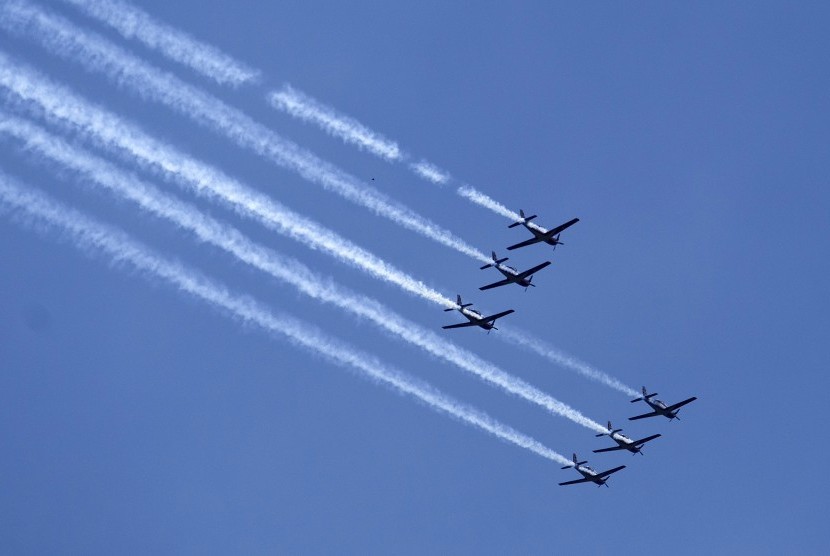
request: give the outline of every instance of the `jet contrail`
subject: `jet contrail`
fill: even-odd
[[[332,135],[341,139],[345,142],[353,144],[387,160],[394,161],[402,160],[404,156],[397,144],[370,130],[365,126],[353,119],[337,114],[334,109],[317,102],[292,88],[289,84],[279,91],[275,91],[268,95],[268,99],[273,106],[287,112],[293,116],[300,119],[313,122]]]
[[[89,103],[71,91],[23,65],[14,64],[0,51],[0,88],[4,88],[13,102],[22,102],[47,118],[87,137],[100,146],[121,155],[125,153],[131,161],[198,195],[217,201],[243,216],[257,221],[269,229],[293,239],[313,249],[318,249],[349,265],[385,282],[393,284],[407,292],[447,308],[456,306],[455,302],[434,289],[314,221],[297,214],[210,166],[205,164],[150,136],[137,126]],[[566,355],[525,333],[514,329],[513,333],[525,337],[525,342],[512,342],[531,350],[562,366],[596,380],[593,368]],[[608,377],[598,381],[607,384],[616,380]]]
[[[276,133],[218,99],[170,74],[159,70],[95,34],[87,32],[59,16],[47,12],[20,0],[8,0],[1,11],[0,25],[13,34],[28,34],[49,51],[59,56],[76,60],[88,70],[102,73],[119,85],[131,89],[141,96],[161,103],[229,138],[241,147],[250,149],[278,165],[296,172],[304,178],[408,229],[480,261],[487,262],[490,258],[453,234],[406,207],[393,201],[380,192]]]
[[[74,147],[26,121],[7,116],[0,110],[0,133],[18,139],[26,149],[77,172],[86,180],[136,204],[142,209],[196,235],[198,239],[226,251],[243,262],[283,282],[290,284],[302,293],[319,301],[331,304],[360,318],[368,320],[383,330],[400,338],[511,394],[516,395],[549,411],[598,432],[604,432],[605,428],[569,406],[480,358],[399,315],[376,300],[353,293],[330,280],[324,280],[304,265],[253,242],[234,228],[202,214],[198,209],[163,193],[132,175],[81,149]]]
[[[90,220],[79,213],[40,194],[14,184],[10,178],[0,174],[0,206],[63,233],[79,248],[102,254],[117,263],[127,263],[142,273],[161,279],[184,293],[199,299],[247,324],[253,324],[273,336],[281,336],[293,344],[321,355],[333,363],[356,371],[362,376],[389,386],[397,391],[411,396],[423,402],[433,410],[447,414],[505,441],[526,449],[549,460],[568,465],[568,459],[543,445],[538,441],[503,424],[482,412],[448,397],[430,385],[382,363],[374,357],[359,351],[288,315],[270,312],[251,298],[233,294],[223,286],[213,282],[180,264],[161,257],[119,231]]]
[[[144,11],[127,3],[116,0],[63,0],[79,9],[91,17],[114,29],[125,39],[135,39],[172,60],[188,67],[220,84],[236,87],[245,84],[254,84],[260,80],[261,72],[246,65],[225,54],[216,48],[193,38],[184,32],[157,21]]]

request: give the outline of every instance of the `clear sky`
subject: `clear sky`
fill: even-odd
[[[455,185],[432,185],[400,165],[375,157],[269,106],[266,95],[288,84],[396,141],[413,161],[425,159],[514,210],[535,212],[544,227],[580,217],[556,252],[539,245],[508,253],[519,269],[551,259],[527,293],[514,286],[479,293],[477,288],[497,277],[474,260],[358,207],[170,109],[40,47],[31,35],[0,30],[0,51],[186,152],[337,232],[449,296],[459,293],[483,311],[517,310],[498,324],[528,331],[635,388],[645,385],[668,403],[696,395],[679,420],[626,420],[647,408],[622,394],[477,330],[440,330],[460,318],[194,196],[58,127],[1,92],[0,107],[98,154],[346,287],[369,296],[603,423],[608,419],[633,438],[663,433],[639,455],[590,453],[611,440],[496,389],[338,309],[319,304],[164,222],[94,188],[3,135],[0,168],[10,176],[263,303],[295,316],[533,437],[568,458],[574,450],[597,470],[625,464],[607,488],[556,485],[579,475],[532,453],[492,437],[227,315],[20,217],[0,216],[0,552],[12,554],[215,553],[539,554],[562,553],[823,553],[827,548],[827,446],[830,214],[829,9],[820,3],[785,3],[319,2],[140,2],[147,13],[261,71],[261,81],[236,88],[220,85],[97,22],[66,2],[37,3],[216,97],[488,253],[527,238],[527,231],[457,195]]]

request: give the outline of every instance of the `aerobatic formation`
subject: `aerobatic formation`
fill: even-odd
[[[533,238],[506,248],[511,250],[539,243],[544,243],[555,248],[563,243],[560,239],[561,232],[578,222],[580,218],[574,218],[567,222],[549,230],[530,222],[538,215],[527,216],[520,208],[518,219],[507,227],[512,228],[522,225],[533,234]],[[503,264],[508,258],[499,258],[494,250],[491,255],[493,262],[479,268],[483,270],[493,266],[505,276],[504,280],[480,287],[479,290],[486,290],[513,283],[527,289],[531,284],[532,275],[551,264],[549,260],[520,273],[514,268]],[[645,444],[662,436],[658,433],[636,440],[621,434],[622,429],[614,429],[610,421],[607,422],[607,432],[596,433],[597,437],[607,436],[615,442],[616,446],[593,450],[594,454],[625,450],[635,454],[643,455],[642,449]],[[698,398],[692,397],[671,405],[666,404],[660,400],[654,399],[657,393],[648,393],[644,386],[641,395],[630,402],[645,401],[653,411],[628,418],[633,421],[656,416],[664,416],[670,420],[679,419],[678,413],[680,409]],[[515,312],[512,308],[489,316],[483,316],[477,311],[468,308],[473,303],[463,303],[459,293],[455,309],[467,318],[469,322],[443,326],[444,329],[478,326],[487,331],[498,330],[495,326],[496,319]],[[562,470],[573,468],[584,477],[579,479],[558,483],[562,486],[591,482],[599,486],[608,486],[607,481],[610,475],[624,469],[625,464],[602,472],[597,472],[587,465],[587,461],[579,461],[576,452],[572,457],[572,463],[565,465]],[[452,307],[444,311],[453,311]]]
[[[608,421],[606,426],[476,354],[451,342],[455,333],[443,333],[403,317],[372,297],[354,292],[302,263],[255,242],[233,225],[200,211],[198,206],[169,195],[148,180],[166,181],[188,194],[233,210],[233,217],[247,218],[296,242],[448,312],[458,311],[466,321],[441,325],[443,329],[480,328],[490,334],[499,319],[516,313],[511,307],[491,314],[477,311],[457,293],[456,300],[336,232],[282,205],[273,195],[267,195],[154,136],[135,123],[88,100],[6,52],[0,51],[0,141],[17,147],[27,160],[55,172],[55,180],[69,180],[124,201],[197,240],[227,253],[316,302],[331,304],[355,318],[369,322],[394,339],[408,343],[487,384],[612,440],[614,445],[593,449],[594,454],[621,451],[642,455],[644,446],[663,435],[656,433],[632,440]],[[134,97],[180,113],[231,142],[362,208],[438,245],[483,263],[480,270],[494,269],[503,278],[477,287],[481,291],[514,292],[513,283],[528,292],[534,276],[552,263],[548,259],[523,270],[509,266],[493,250],[490,257],[455,234],[315,154],[281,136],[251,116],[173,73],[159,68],[83,24],[29,0],[0,0],[0,31],[25,44],[24,53],[32,42],[52,54],[102,76]],[[266,333],[324,357],[329,362],[423,402],[428,408],[577,472],[582,476],[559,485],[590,483],[601,486],[625,464],[597,473],[574,453],[571,460],[530,437],[389,364],[291,316],[274,310],[148,247],[124,233],[55,200],[0,170],[0,214],[22,215],[38,232],[56,232],[84,253],[123,263]],[[264,95],[268,106],[321,128],[329,134],[389,162],[403,163],[417,176],[434,184],[457,185],[457,195],[510,220],[509,228],[523,227],[532,236],[505,248],[510,251],[538,244],[556,247],[563,244],[559,235],[578,222],[577,217],[548,230],[532,221],[538,216],[515,213],[427,160],[415,160],[394,141],[287,85]],[[262,73],[121,0],[62,0],[86,18],[117,31],[123,42],[135,41],[217,84],[235,88],[262,86]],[[492,335],[630,397],[638,390],[525,332],[511,327]],[[628,418],[632,421],[661,416],[678,421],[678,411],[697,397],[666,405],[643,387],[641,395],[630,402],[644,401],[651,411]]]

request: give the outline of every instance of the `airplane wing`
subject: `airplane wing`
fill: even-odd
[[[503,286],[512,283],[512,281],[507,279],[505,279],[500,281],[480,287],[479,289],[483,291],[483,290],[487,290],[493,288]]]
[[[606,477],[623,469],[627,466],[623,465],[603,472],[596,475],[595,478],[602,478]]]
[[[551,264],[550,260],[545,262],[525,271],[521,272],[518,276],[520,278],[525,278],[529,276],[550,265]]]
[[[587,478],[581,478],[583,479],[578,479],[570,481],[559,483],[560,486],[570,485],[589,482],[592,480]]]
[[[656,434],[634,441],[633,445],[638,446],[639,446],[648,442],[652,440],[662,436],[661,434]]]
[[[691,397],[691,398],[685,400],[677,403],[667,408],[667,411],[674,411],[685,405],[694,401],[698,398],[695,397]]]
[[[592,451],[595,453],[601,453],[615,451],[622,450],[626,449],[626,447],[617,445],[619,446],[617,446],[595,450]]]
[[[450,325],[443,326],[442,329],[452,329],[465,327],[476,326],[478,325],[478,322],[472,321],[468,322],[467,322]]]
[[[497,319],[512,313],[515,311],[511,309],[480,319],[484,322],[491,322],[496,320]]]
[[[575,218],[563,224],[548,231],[548,234],[552,236],[556,235],[568,228],[579,221],[579,218]]]
[[[661,413],[654,411],[648,413],[633,417],[629,418],[629,420],[635,420],[656,416],[661,415]]]
[[[540,242],[541,240],[535,237],[534,237],[527,240],[511,246],[507,247],[507,250],[512,250],[530,245]]]

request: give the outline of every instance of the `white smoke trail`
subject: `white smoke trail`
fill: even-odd
[[[185,33],[155,20],[149,14],[121,0],[62,0],[77,7],[92,17],[113,28],[127,39],[135,38],[150,48],[161,52],[164,56],[190,67],[198,72],[219,82],[235,85],[259,79],[259,71],[250,68],[226,55],[214,47],[194,40]],[[314,123],[332,135],[390,161],[403,161],[407,158],[396,143],[350,117],[298,90],[287,83],[281,90],[271,92],[268,97],[272,106],[299,119]],[[461,196],[514,221],[519,220],[519,215],[469,186],[462,186],[457,190]],[[425,160],[409,165],[410,169],[422,178],[437,184],[447,184],[451,178],[450,174]],[[531,227],[543,230],[540,226],[530,222]]]
[[[217,169],[203,163],[148,135],[137,126],[86,101],[72,92],[22,65],[13,63],[0,51],[0,87],[4,88],[16,99],[33,106],[36,112],[43,111],[47,118],[69,126],[74,131],[90,137],[103,147],[126,155],[133,161],[151,170],[159,172],[166,178],[194,193],[222,203],[243,216],[254,219],[269,229],[292,238],[314,249],[318,249],[383,281],[397,285],[406,291],[445,307],[455,307],[455,302],[331,230],[290,210],[268,197],[240,183]]]
[[[269,198],[232,179],[218,170],[200,162],[146,134],[139,127],[87,102],[66,88],[21,65],[14,64],[0,51],[0,87],[5,89],[15,98],[34,106],[36,112],[44,112],[47,118],[91,138],[101,146],[117,153],[126,153],[131,161],[151,170],[160,172],[163,177],[197,194],[222,203],[243,216],[254,219],[270,229],[302,243],[313,249],[318,249],[355,268],[422,298],[445,307],[456,307],[455,302],[388,263],[326,228],[285,208]],[[545,356],[553,362],[593,379],[595,373],[583,371],[593,368],[584,364],[576,365],[569,356],[556,357]],[[531,345],[519,344],[542,355],[558,353],[555,349],[538,341]]]
[[[135,203],[141,208],[171,222],[175,225],[196,235],[200,240],[224,250],[246,263],[296,288],[302,293],[319,301],[331,304],[358,317],[366,319],[382,329],[474,375],[488,383],[598,432],[605,430],[601,425],[556,399],[493,365],[441,338],[436,334],[398,315],[377,301],[351,292],[331,281],[322,279],[310,269],[300,263],[254,243],[234,228],[202,214],[194,207],[167,195],[107,162],[50,135],[43,130],[23,120],[6,116],[0,110],[0,132],[20,140],[27,149],[71,169],[95,184]]]
[[[437,225],[331,164],[326,162],[207,93],[186,83],[173,75],[159,70],[97,35],[85,31],[62,18],[31,5],[23,0],[7,0],[1,12],[0,25],[12,34],[28,34],[49,51],[59,56],[76,60],[88,70],[102,73],[119,85],[131,89],[143,97],[163,104],[227,137],[241,147],[250,149],[278,165],[296,172],[304,178],[401,226],[480,261],[489,261],[486,255]]]
[[[222,85],[237,86],[256,83],[260,80],[260,72],[234,59],[212,46],[194,39],[186,33],[157,21],[139,8],[118,0],[62,0],[81,10],[89,16],[114,29],[126,39],[135,39],[172,60],[184,65]]]
[[[570,460],[543,445],[538,441],[499,422],[482,412],[448,397],[431,386],[398,370],[384,365],[378,360],[326,335],[321,331],[290,316],[270,312],[251,298],[232,294],[225,288],[179,264],[163,258],[118,231],[97,223],[41,194],[26,190],[15,184],[6,176],[0,175],[0,206],[62,232],[78,247],[103,255],[118,263],[130,265],[141,272],[162,280],[182,291],[246,323],[255,325],[271,335],[283,337],[292,343],[323,356],[331,362],[358,372],[362,376],[391,387],[397,391],[414,397],[436,411],[445,413],[470,425],[555,462],[567,464]]]
[[[470,186],[466,185],[458,188],[457,193],[461,196],[475,203],[496,213],[514,221],[522,220],[519,214],[511,210]]]
[[[332,135],[341,139],[345,142],[353,144],[389,161],[399,161],[405,157],[396,143],[388,140],[381,135],[370,130],[359,122],[351,118],[341,116],[332,108],[316,101],[296,90],[289,85],[285,85],[281,90],[270,93],[267,98],[273,106],[301,120],[313,122]]]
[[[423,178],[440,185],[446,184],[451,178],[449,174],[430,163],[426,161],[421,161],[417,163],[410,164],[410,169]]]
[[[522,217],[517,213],[507,208],[491,198],[468,185],[464,185],[457,189],[457,193],[461,196],[481,206],[509,219],[514,222],[521,221]],[[548,230],[532,222],[528,222],[528,226],[537,230],[546,234]]]
[[[605,385],[621,392],[629,396],[638,396],[638,391],[624,384],[618,380],[584,362],[553,347],[526,332],[502,327],[499,337],[507,341],[528,349],[556,364],[575,371],[587,378]]]

